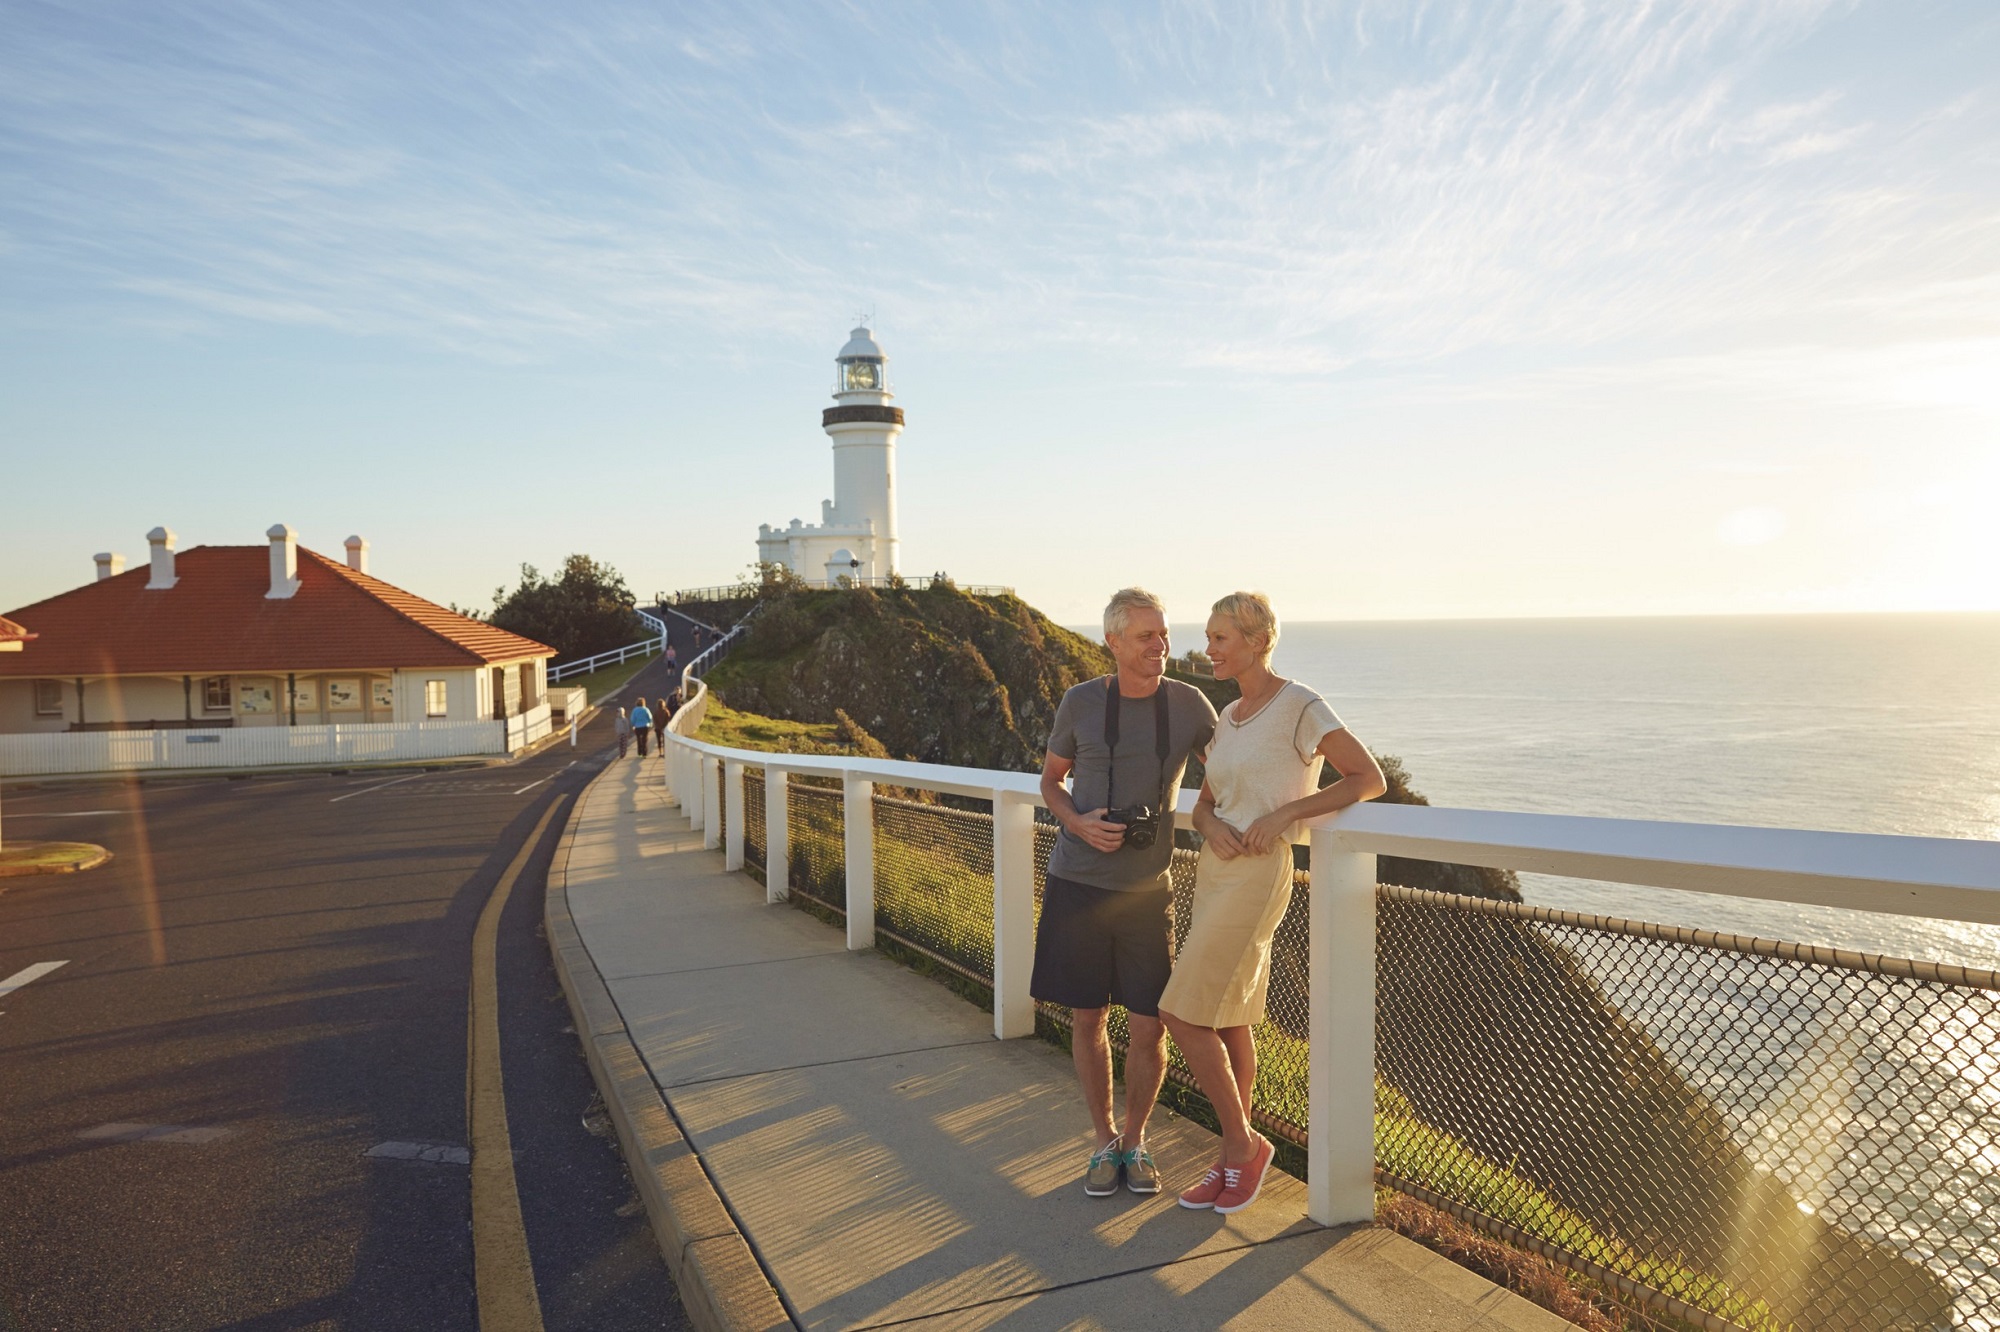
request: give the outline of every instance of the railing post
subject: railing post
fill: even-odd
[[[1312,830],[1309,926],[1308,1216],[1323,1225],[1342,1225],[1373,1220],[1376,921],[1376,855],[1342,850],[1333,829]]]
[[[1026,794],[996,789],[993,793],[993,848],[994,1032],[997,1039],[1033,1036],[1035,1028],[1035,1006],[1029,993],[1033,948],[1034,802]]]
[[[724,803],[725,807],[724,832],[725,871],[740,871],[744,862],[744,764],[736,760],[725,760],[724,765]]]
[[[712,756],[704,755],[701,762],[699,807],[701,811],[701,827],[703,834],[703,848],[708,849],[720,848],[722,831],[721,809],[717,807],[720,760]]]
[[[776,903],[787,900],[789,895],[788,776],[784,770],[767,765],[765,769],[765,849],[767,902]]]
[[[873,782],[849,773],[844,776],[845,881],[847,947],[851,950],[871,948],[875,945],[873,799]]]

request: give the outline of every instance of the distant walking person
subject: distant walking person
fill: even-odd
[[[1236,680],[1241,696],[1221,712],[1192,822],[1204,839],[1197,867],[1191,926],[1159,1003],[1160,1014],[1218,1116],[1222,1132],[1221,1158],[1179,1200],[1183,1207],[1233,1213],[1254,1203],[1273,1156],[1273,1145],[1249,1121],[1257,1062],[1252,1027],[1265,1016],[1273,937],[1290,901],[1294,868],[1291,839],[1298,823],[1383,794],[1387,786],[1378,764],[1317,692],[1273,674],[1269,662],[1280,632],[1277,617],[1263,594],[1238,591],[1216,602],[1207,626],[1207,649],[1217,680]],[[1322,763],[1330,763],[1341,776],[1329,786],[1317,787]]]
[[[1160,1091],[1165,1069],[1165,1037],[1156,1006],[1171,967],[1173,893],[1168,874],[1174,844],[1174,805],[1188,756],[1210,742],[1217,715],[1200,690],[1164,677],[1169,635],[1163,604],[1149,592],[1130,587],[1114,594],[1103,615],[1104,638],[1118,667],[1114,674],[1076,685],[1061,700],[1048,741],[1041,781],[1042,798],[1061,825],[1048,867],[1030,986],[1034,998],[1071,1008],[1073,1061],[1095,1131],[1083,1187],[1091,1196],[1109,1196],[1123,1183],[1133,1193],[1159,1193],[1160,1176],[1145,1141],[1146,1123]],[[1115,1123],[1107,1012],[1113,1002],[1127,1008],[1128,1043],[1124,1125]]]
[[[667,698],[656,699],[656,706],[653,713],[653,728],[660,752],[664,755],[665,751],[664,737],[672,714]]]
[[[652,714],[641,697],[633,708],[630,717],[630,724],[636,739],[639,757],[643,759],[648,755],[648,743],[654,719]]]
[[[678,682],[679,676],[679,667],[677,650],[670,642],[665,650],[664,661],[671,678]]]
[[[617,740],[619,759],[625,757],[632,739],[633,728],[624,708],[621,706],[616,709],[614,724]]]

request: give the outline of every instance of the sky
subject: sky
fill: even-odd
[[[1988,0],[1369,3],[553,5],[0,3],[0,610],[86,582],[100,549],[143,563],[146,530],[164,523],[190,545],[259,543],[275,521],[335,558],[350,532],[370,539],[374,573],[437,601],[488,606],[497,586],[579,550],[614,564],[638,593],[735,581],[754,559],[757,524],[816,518],[833,470],[818,420],[849,325],[870,313],[909,423],[897,450],[904,571],[1012,586],[1063,623],[1088,622],[1114,587],[1148,585],[1185,621],[1226,590],[1261,588],[1290,620],[2000,608],[2000,12]]]

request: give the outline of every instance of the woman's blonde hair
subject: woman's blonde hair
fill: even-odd
[[[1279,620],[1267,596],[1256,591],[1238,591],[1225,596],[1213,604],[1212,612],[1229,618],[1241,634],[1254,645],[1261,639],[1260,655],[1263,662],[1268,663],[1281,635]]]

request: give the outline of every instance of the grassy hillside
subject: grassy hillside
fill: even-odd
[[[895,757],[935,763],[1026,771],[1038,769],[1057,705],[1068,687],[1111,669],[1105,648],[1056,625],[1014,595],[974,596],[941,584],[927,589],[791,590],[770,599],[740,646],[707,676],[708,685],[732,708],[789,721],[832,725],[844,714]]]

